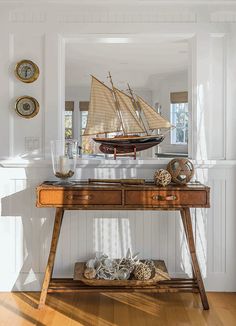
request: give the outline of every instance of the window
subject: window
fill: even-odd
[[[82,130],[81,134],[83,134],[86,127],[88,115],[88,111],[81,111],[81,130]]]
[[[65,104],[65,112],[64,116],[65,122],[65,139],[72,139],[73,137],[73,124],[74,106],[74,102],[72,101],[66,101]]]
[[[85,154],[95,156],[97,156],[99,152],[99,144],[97,144],[91,139],[95,136],[82,136],[84,133],[86,127],[88,115],[89,102],[87,101],[81,101],[79,102],[80,114],[80,122],[81,130],[80,135],[81,133],[82,147],[82,153]]]
[[[175,93],[171,93],[171,104],[170,113],[171,117],[170,117],[172,125],[176,126],[171,131],[171,144],[174,144],[187,145],[188,141],[188,116],[189,118],[188,109],[187,96],[187,92],[179,92]]]
[[[93,141],[91,136],[83,136],[82,139],[82,150],[84,154],[93,154]],[[81,127],[81,135],[83,135],[86,127],[88,115],[88,111],[80,111]]]
[[[73,111],[65,111],[65,139],[72,139],[73,137]]]

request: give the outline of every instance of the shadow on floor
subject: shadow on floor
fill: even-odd
[[[197,296],[191,294],[183,297],[179,294],[158,294],[126,293],[83,293],[79,294],[71,293],[59,293],[55,294],[49,294],[47,298],[46,307],[40,312],[44,313],[55,311],[63,316],[81,324],[85,326],[99,325],[106,326],[120,325],[149,326],[168,325],[169,321],[168,311],[171,307],[175,310],[194,309],[202,309]],[[31,306],[36,309],[39,298],[39,293],[27,293],[14,293],[18,298]],[[186,324],[188,323],[188,318],[184,312],[179,321]],[[45,325],[41,323],[35,325]]]

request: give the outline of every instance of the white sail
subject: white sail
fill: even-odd
[[[172,126],[170,122],[159,115],[149,104],[144,101],[141,97],[137,96],[138,102],[139,105],[144,115],[148,125],[149,129],[151,130],[163,128],[171,128],[171,126]]]
[[[140,123],[137,115],[135,110],[133,106],[132,98],[118,89],[114,88],[116,95],[118,103],[118,108],[120,112],[121,115],[125,133],[143,133],[146,131]]]
[[[112,132],[117,132],[121,131],[121,122],[117,113],[117,110],[112,90],[97,79],[93,75],[92,78],[91,91],[90,100],[88,114],[88,118],[86,128],[84,134],[85,136],[88,135],[102,134]]]

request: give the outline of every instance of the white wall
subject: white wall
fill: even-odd
[[[75,36],[79,34],[81,44],[101,36],[106,37],[109,30],[109,37],[127,34],[132,38],[158,33],[169,35],[178,33],[190,39],[190,57],[191,61],[190,78],[190,103],[192,107],[192,125],[190,153],[197,168],[196,178],[211,186],[211,209],[193,211],[197,241],[197,248],[207,289],[219,291],[236,291],[235,240],[235,172],[236,150],[234,145],[236,137],[235,121],[236,117],[234,105],[235,100],[236,32],[234,25],[229,24],[236,22],[236,6],[231,5],[203,6],[189,5],[183,8],[179,4],[170,6],[139,3],[137,7],[132,0],[132,5],[116,4],[112,6],[104,5],[58,5],[49,4],[45,7],[40,5],[29,6],[0,4],[0,38],[1,42],[0,61],[0,83],[1,87],[0,106],[0,155],[1,159],[0,178],[1,217],[0,222],[1,259],[0,290],[23,289],[39,289],[48,252],[53,220],[53,209],[35,209],[35,186],[44,180],[53,178],[50,162],[49,140],[63,137],[63,128],[64,86],[63,82],[64,70],[63,44],[68,37],[75,42]],[[190,272],[182,230],[179,218],[175,213],[131,212],[68,212],[64,220],[55,269],[56,275],[72,275],[73,265],[76,260],[88,258],[96,249],[102,249],[114,255],[123,254],[128,246],[140,252],[142,257],[156,257],[165,258],[170,272],[178,275]],[[96,161],[88,162],[83,160],[78,162],[77,178],[96,177],[121,177],[136,176],[151,178],[155,169],[163,166],[168,162],[162,160],[130,161]],[[24,58],[32,59],[38,64],[41,72],[38,80],[32,84],[23,84],[16,80],[13,73],[13,67],[17,61]],[[34,95],[40,103],[41,107],[39,115],[31,120],[20,119],[14,112],[13,106],[16,96],[25,95]],[[40,148],[36,154],[25,153],[25,141],[25,136],[39,138]],[[15,157],[21,153],[25,154],[25,162]],[[110,231],[114,234],[111,242]]]

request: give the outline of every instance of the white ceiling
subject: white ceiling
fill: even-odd
[[[33,3],[42,4],[89,4],[87,3],[105,4],[109,3],[110,4],[123,3],[127,4],[127,0],[73,0],[0,0],[0,3],[8,4],[10,3],[35,4]],[[140,3],[149,4],[162,3],[166,4],[170,3],[170,4],[174,3],[187,4],[191,3],[196,4],[201,4],[205,5],[212,4],[235,4],[235,0],[129,0],[129,2],[134,3]]]
[[[113,76],[113,80],[118,87],[125,88],[128,81],[133,87],[144,88],[148,88],[153,75],[163,75],[187,70],[188,66],[188,40],[184,37],[162,37],[155,37],[154,43],[146,40],[142,42],[135,42],[128,38],[112,39],[103,39],[107,42],[123,42],[121,43],[89,43],[85,44],[73,42],[66,45],[66,87],[85,87],[90,85],[90,74],[94,75],[106,83],[109,70]]]

